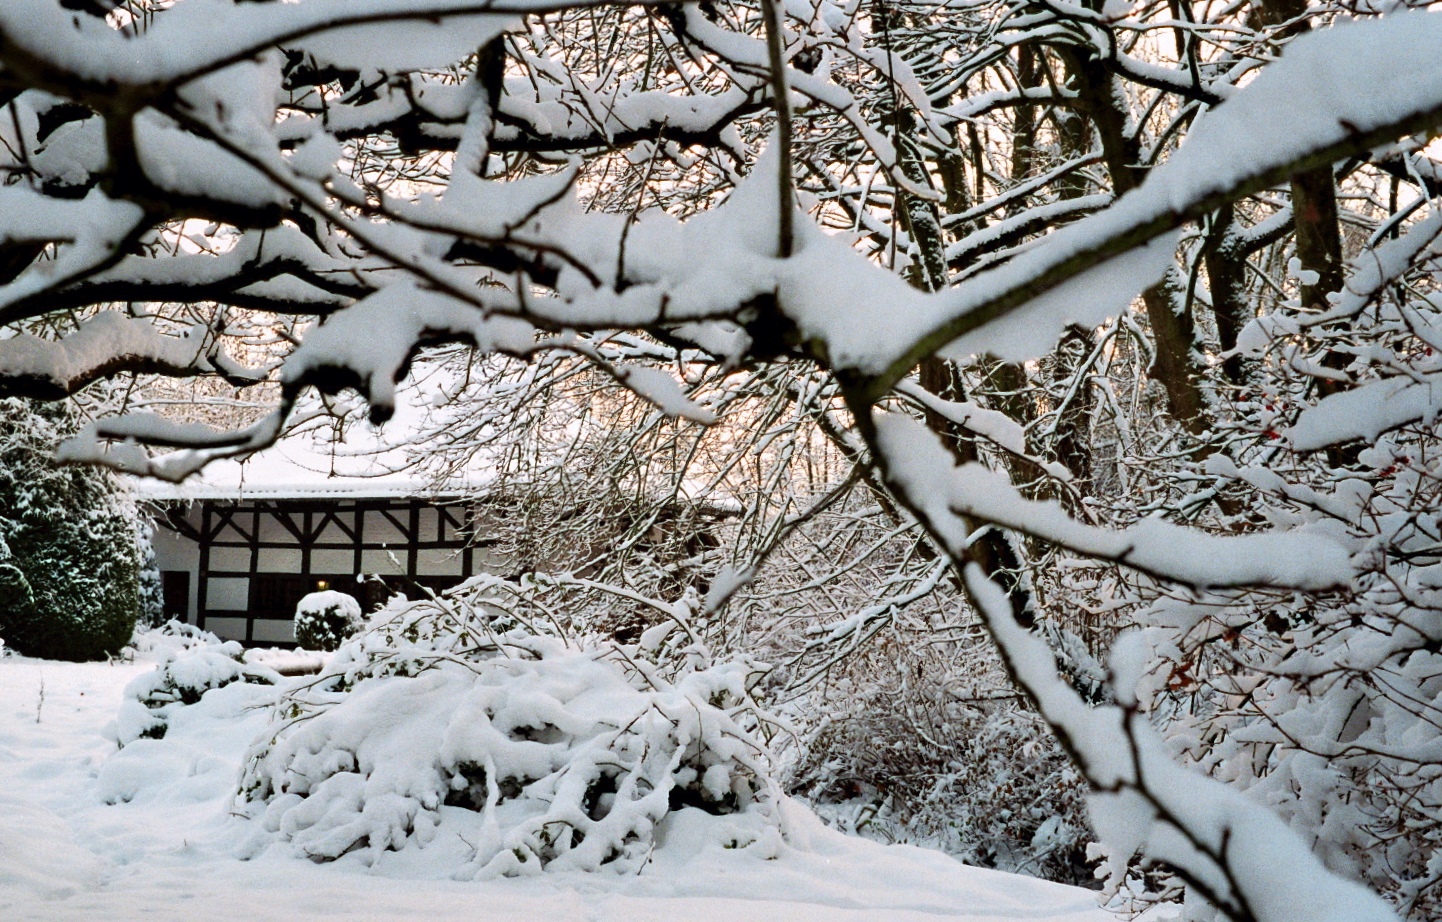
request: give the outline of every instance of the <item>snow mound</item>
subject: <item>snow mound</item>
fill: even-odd
[[[0,891],[9,894],[24,891],[33,892],[48,900],[67,899],[86,889],[96,887],[102,878],[102,862],[75,839],[74,834],[59,816],[50,810],[27,803],[20,797],[0,796]]]
[[[671,812],[693,807],[720,819],[713,830],[725,847],[753,849],[764,857],[774,856],[783,842],[779,791],[771,778],[765,749],[752,733],[760,720],[749,690],[762,673],[748,662],[712,664],[696,656],[669,670],[639,658],[639,649],[597,641],[588,643],[522,627],[485,609],[438,598],[417,602],[398,601],[373,618],[368,630],[344,644],[326,671],[314,681],[294,687],[276,701],[272,725],[248,754],[240,798],[258,826],[249,847],[256,853],[280,841],[313,860],[332,860],[351,853],[372,864],[386,853],[443,841],[467,843],[464,850],[436,845],[454,861],[452,876],[463,879],[537,874],[543,869],[636,871],[658,844],[658,826]]]
[[[221,640],[217,635],[190,624],[172,619],[157,628],[137,629],[128,646],[138,658],[145,657],[165,662],[185,652],[220,644]]]
[[[147,651],[160,653],[161,663],[154,671],[140,676],[128,683],[114,730],[114,739],[122,748],[141,739],[163,739],[177,710],[198,703],[207,692],[239,682],[256,685],[276,685],[282,677],[270,667],[246,662],[245,649],[236,641],[222,642],[212,634],[192,630],[196,633],[156,631],[137,636],[147,640]]]

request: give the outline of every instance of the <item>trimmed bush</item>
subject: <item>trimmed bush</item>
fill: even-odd
[[[326,590],[305,595],[297,605],[294,627],[296,641],[301,648],[327,652],[337,650],[342,642],[356,634],[365,622],[359,602],[350,595],[332,590]]]

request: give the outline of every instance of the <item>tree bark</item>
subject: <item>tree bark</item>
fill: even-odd
[[[1174,274],[1143,292],[1142,298],[1155,341],[1156,354],[1151,376],[1163,386],[1171,415],[1191,434],[1199,437],[1209,429],[1210,414],[1199,384],[1200,369],[1194,359],[1198,353],[1193,322],[1180,303],[1180,287]],[[1129,118],[1118,102],[1116,79],[1106,62],[1076,49],[1067,49],[1060,52],[1077,89],[1079,105],[1097,129],[1115,194],[1119,197],[1140,185],[1148,169],[1140,164],[1141,149]]]

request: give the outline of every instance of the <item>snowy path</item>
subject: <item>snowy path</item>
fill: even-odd
[[[408,849],[387,866],[385,877],[347,859],[322,866],[273,851],[251,862],[235,858],[236,842],[244,833],[225,813],[244,749],[265,718],[254,706],[257,689],[234,686],[211,693],[164,742],[139,741],[118,754],[102,732],[117,710],[124,684],[153,665],[63,664],[0,659],[0,920],[182,920],[268,922],[275,920],[545,920],[557,922],[686,922],[912,920],[1107,922],[1113,918],[1095,907],[1093,892],[964,866],[941,854],[908,847],[887,847],[837,834],[800,814],[797,842],[775,861],[688,842],[685,828],[676,829],[642,876],[626,878],[610,875],[552,874],[540,879],[460,882],[445,879],[426,849]]]

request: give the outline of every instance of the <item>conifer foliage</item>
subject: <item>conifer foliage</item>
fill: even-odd
[[[130,639],[140,610],[140,554],[133,516],[112,475],[92,467],[56,467],[48,460],[56,444],[78,428],[71,410],[62,405],[0,399],[0,634],[7,646],[24,655],[77,661],[99,659],[115,654]]]

